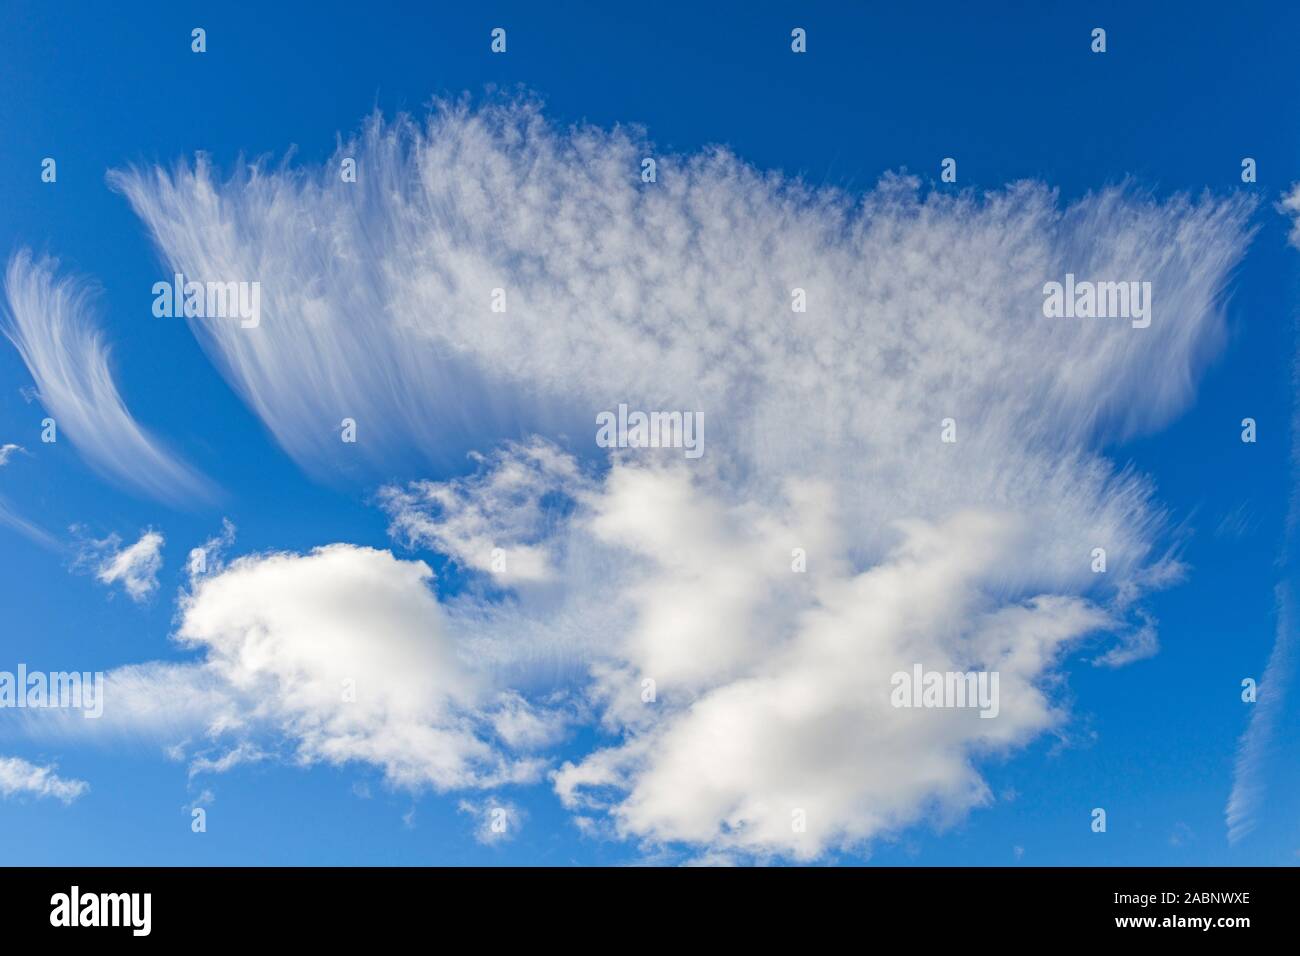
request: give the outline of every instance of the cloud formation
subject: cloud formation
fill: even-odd
[[[473,475],[447,483],[416,481],[408,487],[386,486],[380,492],[381,503],[393,518],[389,533],[409,547],[426,547],[453,558],[467,569],[493,573],[513,583],[547,580],[553,573],[553,558],[537,542],[553,539],[554,524],[564,516],[558,505],[577,490],[584,478],[576,462],[548,443],[537,438],[526,444],[509,444],[489,457],[472,456],[479,465],[490,464]]]
[[[1266,795],[1270,761],[1276,752],[1276,735],[1295,670],[1294,651],[1295,606],[1291,582],[1285,581],[1277,587],[1277,623],[1276,638],[1262,677],[1257,686],[1257,695],[1246,730],[1240,740],[1234,765],[1232,786],[1224,812],[1230,845],[1238,843],[1254,830],[1258,813]]]
[[[60,550],[60,544],[53,536],[15,511],[7,499],[0,494],[0,525],[4,525],[18,532],[41,546],[51,550]],[[0,444],[0,468],[8,465],[15,454],[28,454],[23,447],[13,443]]]
[[[206,160],[112,176],[148,227],[168,268],[196,279],[261,281],[261,325],[192,319],[202,345],[284,448],[315,474],[393,475],[412,448],[425,464],[458,470],[473,450],[472,474],[387,486],[379,495],[399,544],[452,557],[472,578],[465,591],[435,600],[425,563],[339,543],[309,554],[246,558],[198,584],[179,631],[227,686],[249,694],[309,760],[370,760],[398,782],[456,788],[536,775],[541,764],[512,758],[487,715],[510,692],[543,727],[527,739],[550,740],[559,721],[529,702],[551,691],[546,675],[576,676],[604,742],[558,768],[552,782],[565,804],[619,836],[725,854],[817,857],[927,819],[952,820],[989,799],[979,767],[1066,719],[1054,693],[1063,656],[1091,641],[1101,662],[1117,665],[1154,653],[1159,643],[1141,596],[1178,578],[1149,482],[1103,457],[1105,443],[1157,429],[1187,405],[1200,370],[1223,341],[1222,295],[1251,235],[1245,196],[1156,199],[1127,184],[1064,203],[1048,186],[1024,181],[982,195],[924,190],[916,178],[891,174],[861,198],[757,170],[723,149],[664,156],[633,129],[554,128],[532,102],[479,107],[441,103],[426,121],[375,119],[320,167],[252,165],[222,180]],[[890,674],[922,663],[929,670],[997,669],[1003,696],[996,720],[959,710],[900,710],[889,705]],[[686,461],[677,449],[597,449],[596,416],[619,406],[701,412],[710,424],[703,458]],[[1070,274],[1101,282],[1151,282],[1152,322],[1044,317],[1043,285]],[[339,709],[340,667],[386,689],[359,709]],[[356,445],[337,440],[342,417],[358,422]],[[640,180],[643,156],[657,158],[656,182]],[[357,183],[339,178],[343,158],[356,158]],[[499,550],[513,579],[491,564]]]
[[[147,600],[158,587],[157,576],[162,566],[161,552],[165,542],[162,534],[151,529],[144,532],[135,543],[126,547],[119,547],[120,541],[115,535],[102,542],[96,542],[95,547],[100,553],[94,562],[94,573],[97,580],[106,585],[120,584],[132,600],[138,603]],[[83,560],[88,556],[83,554]]]
[[[89,785],[83,781],[59,777],[52,766],[39,766],[21,758],[0,756],[0,796],[29,795],[39,797],[51,797],[68,805],[89,790]]]
[[[1276,737],[1295,672],[1295,629],[1297,625],[1295,604],[1296,570],[1295,552],[1297,525],[1300,520],[1300,507],[1297,502],[1296,481],[1300,476],[1300,399],[1292,409],[1291,435],[1292,447],[1290,460],[1293,491],[1288,502],[1285,530],[1279,561],[1283,575],[1276,588],[1277,625],[1274,643],[1257,689],[1257,695],[1246,730],[1241,737],[1234,763],[1233,782],[1224,813],[1230,843],[1237,844],[1254,830],[1258,813],[1267,792],[1266,782],[1271,758],[1276,752]],[[1300,250],[1300,183],[1295,183],[1280,204],[1280,211],[1292,218],[1291,244]],[[1299,339],[1292,384],[1294,389],[1300,377],[1300,345]]]
[[[96,471],[117,482],[172,505],[212,497],[213,485],[181,461],[137,423],[121,397],[109,365],[109,350],[92,309],[93,287],[76,277],[57,275],[57,262],[46,257],[35,261],[28,250],[20,250],[10,259],[5,278],[6,308],[3,312],[3,331],[17,349],[35,382],[41,404],[55,421],[60,435],[66,435]]]

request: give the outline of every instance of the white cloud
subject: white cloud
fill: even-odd
[[[65,742],[89,738],[107,743],[117,740],[146,740],[158,744],[169,760],[184,761],[195,737],[216,737],[245,725],[244,705],[217,676],[199,662],[189,663],[156,661],[113,668],[102,675],[103,713],[98,719],[88,720],[76,708],[25,709],[12,714],[29,738]]]
[[[102,552],[95,566],[95,577],[105,585],[120,584],[133,601],[141,602],[149,598],[158,587],[157,575],[162,566],[161,554],[164,543],[163,534],[147,529],[135,543],[124,548],[118,548],[119,541],[114,535],[102,542],[96,542],[92,547]],[[82,562],[89,556],[83,552]]]
[[[1122,635],[1118,643],[1093,660],[1095,666],[1120,667],[1155,656],[1159,650],[1157,623],[1149,614],[1138,612],[1141,623],[1133,627],[1129,633]]]
[[[214,758],[200,756],[191,761],[188,773],[191,780],[199,774],[217,774],[224,773],[239,765],[261,762],[270,756],[252,743],[245,741]]]
[[[61,545],[52,535],[14,511],[6,499],[0,495],[0,523],[9,527],[45,548],[55,551],[61,550]]]
[[[123,401],[109,366],[109,351],[92,310],[93,289],[80,279],[56,276],[57,263],[49,258],[34,260],[25,249],[10,258],[5,281],[6,306],[3,330],[17,349],[36,383],[41,403],[56,422],[60,435],[66,435],[95,469],[107,477],[163,501],[174,503],[205,499],[214,493],[209,482],[166,450],[162,444],[138,424]]]
[[[51,797],[68,805],[89,790],[89,785],[83,781],[64,778],[57,775],[53,766],[40,766],[16,757],[0,757],[0,795],[7,797],[18,795],[30,795],[40,797]]]
[[[240,558],[218,573],[201,579],[183,605],[177,638],[205,653],[203,667],[231,702],[211,731],[251,734],[274,732],[295,742],[298,758],[305,763],[362,761],[382,767],[391,783],[412,788],[480,787],[536,779],[543,765],[537,759],[507,753],[509,745],[529,742],[522,730],[503,746],[495,737],[496,693],[484,677],[457,656],[443,612],[429,586],[430,570],[423,562],[400,561],[387,552],[334,544],[305,555],[278,554]],[[511,720],[527,729],[523,702],[512,697],[502,703]]]
[[[629,130],[554,129],[531,103],[482,108],[440,107],[426,124],[376,120],[319,168],[265,167],[221,181],[206,163],[115,175],[172,269],[200,279],[239,277],[263,282],[262,325],[193,321],[194,332],[288,453],[314,472],[347,472],[365,455],[382,475],[401,471],[405,448],[458,469],[466,450],[484,451],[472,476],[389,487],[380,496],[404,545],[440,550],[472,574],[487,571],[493,546],[519,558],[505,600],[475,585],[440,606],[426,590],[426,565],[340,544],[303,556],[250,558],[199,584],[180,631],[227,681],[294,737],[306,759],[370,760],[395,780],[478,787],[509,773],[487,735],[535,743],[549,737],[509,714],[509,691],[585,674],[586,702],[565,719],[596,718],[608,742],[558,770],[554,786],[594,832],[602,818],[629,839],[704,850],[702,858],[811,857],[929,819],[949,821],[990,799],[978,766],[1065,719],[1055,700],[1059,659],[1096,633],[1122,635],[1096,658],[1115,665],[1157,648],[1141,596],[1176,581],[1180,568],[1163,547],[1168,525],[1147,480],[1103,457],[1105,443],[1158,428],[1187,405],[1200,370],[1223,340],[1223,289],[1250,236],[1248,197],[1156,200],[1130,186],[1107,188],[1064,205],[1045,185],[1021,182],[983,195],[923,193],[916,179],[889,175],[861,200],[756,170],[723,150],[666,156]],[[605,456],[594,444],[595,416],[624,402],[636,408],[703,412],[710,440],[698,462],[667,449]],[[1002,678],[1000,716],[890,708],[889,675],[920,662],[929,670],[995,668]],[[1124,319],[1044,319],[1042,285],[1066,276],[1153,283],[1152,326],[1136,330]],[[341,666],[392,682],[379,710],[340,711],[331,702]],[[337,441],[342,416],[358,420],[357,446]],[[342,156],[358,158],[358,182],[339,181]],[[637,176],[644,155],[658,158],[658,183]],[[940,442],[942,419],[956,419],[957,443]],[[1107,549],[1107,573],[1091,571],[1093,548]],[[506,290],[507,314],[489,310],[494,288]],[[806,290],[807,312],[791,312],[793,289]],[[806,552],[807,572],[792,572],[792,550]]]
[[[1240,739],[1234,763],[1232,786],[1224,813],[1230,844],[1237,844],[1254,830],[1259,812],[1265,801],[1271,758],[1276,756],[1276,737],[1295,669],[1294,629],[1297,624],[1291,583],[1283,582],[1277,588],[1277,615],[1276,638],[1263,674],[1256,687],[1256,701],[1252,704],[1247,728]]]
[[[223,518],[221,532],[205,540],[203,544],[190,550],[187,563],[187,571],[192,585],[201,576],[218,572],[225,568],[225,556],[228,549],[234,544],[237,527],[227,518]]]
[[[1290,192],[1285,195],[1280,203],[1280,211],[1292,218],[1292,230],[1289,237],[1292,244],[1300,249],[1300,181],[1292,185]]]
[[[538,543],[550,539],[558,515],[547,511],[546,502],[562,494],[572,494],[583,481],[575,461],[551,445],[536,439],[529,443],[508,446],[489,457],[475,456],[475,460],[488,466],[476,475],[444,483],[426,481],[413,483],[406,489],[388,485],[381,492],[382,503],[393,518],[389,532],[409,546],[426,546],[449,556],[470,569],[500,574],[502,580],[514,583],[545,580],[551,576],[553,559]]]
[[[215,802],[215,794],[209,789],[205,789],[189,801],[183,805],[182,810],[187,814],[192,814],[193,810],[197,808],[206,808]]]
[[[1274,643],[1258,686],[1246,730],[1240,739],[1234,763],[1233,782],[1224,813],[1230,844],[1237,844],[1254,830],[1260,808],[1264,805],[1271,759],[1276,753],[1276,737],[1295,672],[1295,632],[1296,624],[1294,555],[1297,515],[1295,498],[1290,497],[1279,563],[1283,570],[1283,578],[1276,587],[1276,605],[1277,623]],[[1300,250],[1300,183],[1295,183],[1280,204],[1280,211],[1293,218],[1290,242]],[[1292,431],[1300,427],[1300,396],[1293,396]],[[1293,447],[1291,461],[1293,485],[1300,472],[1300,453]]]
[[[51,535],[16,512],[4,497],[0,495],[0,523],[17,531],[36,543],[51,550],[59,550],[60,545]],[[0,446],[0,467],[6,466],[15,453],[27,454],[26,450],[17,444],[7,443]]]

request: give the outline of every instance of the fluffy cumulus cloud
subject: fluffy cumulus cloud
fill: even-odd
[[[254,331],[225,320],[190,320],[226,374],[290,452],[312,467],[334,464],[342,415],[358,421],[360,450],[385,462],[404,446],[455,464],[495,429],[590,432],[592,412],[622,401],[706,411],[714,444],[728,445],[735,469],[787,472],[815,453],[847,478],[863,472],[863,459],[907,462],[913,499],[954,494],[940,458],[917,461],[913,438],[949,415],[960,418],[968,448],[1014,440],[1067,447],[1101,424],[1127,432],[1161,422],[1188,397],[1195,371],[1222,332],[1214,298],[1242,246],[1246,199],[1156,202],[1132,189],[1108,188],[1062,209],[1047,186],[1023,182],[986,196],[921,193],[917,180],[890,175],[862,200],[758,171],[721,149],[688,156],[661,155],[629,130],[554,129],[527,103],[475,110],[444,105],[426,123],[373,121],[320,168],[256,167],[221,181],[205,160],[166,170],[123,170],[113,175],[151,231],[170,268],[200,280],[257,279],[263,287],[262,324]],[[1148,335],[1124,334],[1123,320],[1042,321],[1042,285],[1066,274],[1153,282],[1157,327]],[[641,157],[658,156],[657,183],[640,182]],[[346,156],[357,160],[358,182],[342,182],[338,169]],[[795,288],[806,291],[807,312],[790,311]],[[505,313],[492,312],[495,289],[504,293]]]
[[[1035,542],[1036,530],[1011,510],[964,510],[941,522],[906,520],[895,526],[896,545],[878,561],[855,565],[829,484],[793,482],[782,505],[762,509],[726,500],[719,488],[681,463],[647,466],[619,461],[600,484],[582,490],[556,549],[565,594],[502,609],[516,641],[551,638],[546,625],[570,629],[569,644],[589,662],[588,697],[614,742],[560,768],[552,779],[563,801],[590,821],[593,811],[607,815],[611,832],[662,842],[808,857],[914,822],[936,805],[948,817],[989,799],[974,761],[1028,740],[1063,717],[1050,698],[1050,670],[1072,643],[1098,630],[1120,626],[1111,610],[1074,595],[1035,591],[1007,594],[1007,572]],[[992,670],[1000,674],[1000,710],[995,720],[971,710],[903,711],[890,705],[891,676],[919,664],[940,671]],[[466,632],[482,630],[484,607],[463,597],[449,602],[449,613]],[[806,555],[809,570],[798,574],[796,550]]]
[[[4,332],[17,349],[36,383],[38,397],[62,434],[67,435],[94,468],[108,477],[148,495],[173,504],[212,496],[214,486],[169,451],[136,421],[120,395],[109,364],[109,352],[93,308],[94,288],[82,279],[57,275],[57,261],[34,258],[23,249],[10,258],[5,278]]]
[[[34,764],[21,758],[0,756],[0,796],[7,797],[18,796],[50,797],[68,805],[89,790],[88,784],[83,781],[60,777],[53,767]]]
[[[1254,830],[1258,814],[1265,802],[1271,767],[1278,753],[1277,741],[1278,729],[1285,715],[1287,698],[1296,668],[1294,631],[1296,616],[1292,582],[1286,579],[1276,587],[1277,619],[1275,641],[1262,677],[1257,688],[1257,702],[1252,706],[1250,720],[1240,740],[1234,764],[1233,783],[1224,811],[1229,842],[1234,844],[1245,838]]]
[[[425,562],[340,543],[305,555],[247,556],[194,584],[177,635],[202,653],[203,677],[253,709],[230,720],[277,727],[304,760],[374,762],[395,782],[454,789],[536,778],[567,720],[591,720],[604,737],[586,753],[552,764],[552,786],[586,828],[715,859],[775,855],[805,859],[868,842],[922,820],[951,820],[990,800],[979,767],[1063,722],[1058,664],[1076,649],[1114,666],[1154,653],[1159,641],[1142,597],[1181,573],[1149,482],[1101,454],[1106,443],[1159,428],[1183,407],[1223,336],[1222,293],[1250,238],[1251,200],[1237,196],[1156,199],[1128,184],[1063,203],[1050,187],[1026,181],[984,194],[929,191],[913,178],[890,174],[862,197],[760,171],[723,149],[664,155],[632,129],[554,128],[529,101],[474,108],[442,104],[424,121],[375,119],[320,167],[258,165],[222,179],[206,161],[114,174],[171,269],[198,280],[262,282],[261,325],[194,318],[194,332],[235,389],[304,468],[326,475],[369,456],[373,475],[392,475],[409,450],[460,477],[389,485],[379,493],[398,544],[452,558],[470,584],[436,599]],[[999,714],[892,707],[891,675],[919,664],[927,670],[992,670],[1000,675]],[[597,448],[596,415],[619,408],[701,414],[707,425],[701,458],[674,448]],[[1150,327],[1123,318],[1045,318],[1043,285],[1077,280],[1151,283]],[[343,417],[357,421],[357,446],[337,441]],[[642,157],[657,158],[656,182],[641,181]],[[357,160],[355,184],[338,175],[344,157]]]

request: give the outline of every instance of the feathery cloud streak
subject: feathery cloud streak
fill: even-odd
[[[5,279],[6,308],[4,331],[21,356],[36,384],[41,403],[55,420],[60,433],[68,436],[94,469],[110,479],[152,497],[173,504],[210,498],[214,489],[207,480],[178,459],[136,421],[122,399],[109,366],[109,350],[92,310],[92,286],[72,276],[58,277],[56,261],[46,258],[36,260],[24,249],[10,258]]]

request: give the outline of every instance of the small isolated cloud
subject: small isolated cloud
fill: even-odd
[[[202,774],[220,774],[240,765],[261,762],[270,756],[251,742],[243,742],[216,757],[198,756],[191,761],[187,775],[191,780],[196,776]]]
[[[1241,502],[1225,513],[1217,524],[1214,533],[1216,537],[1221,538],[1238,539],[1253,534],[1259,523],[1259,518],[1252,507],[1248,502]]]
[[[61,546],[54,537],[16,512],[4,497],[0,495],[0,525],[8,526],[41,546],[51,550],[60,550]],[[28,454],[23,447],[13,443],[0,444],[0,467],[5,467],[16,454]]]
[[[16,757],[0,757],[0,796],[29,795],[39,797],[51,797],[68,805],[89,790],[89,785],[83,781],[63,778],[56,774],[54,766],[40,766]]]
[[[226,551],[233,545],[237,529],[229,519],[223,517],[221,531],[208,539],[201,545],[191,549],[188,556],[187,572],[192,585],[200,576],[216,573],[224,568]]]
[[[475,820],[474,835],[476,840],[486,845],[492,845],[516,839],[526,820],[527,813],[513,803],[492,798],[480,801],[461,800],[458,804],[459,812],[470,815]]]
[[[556,743],[565,734],[566,714],[558,709],[545,709],[534,706],[516,691],[504,691],[497,698],[489,717],[492,726],[498,738],[510,749],[518,751],[537,750]]]
[[[143,602],[153,594],[158,585],[157,576],[162,566],[163,534],[147,529],[133,545],[122,548],[118,537],[114,535],[105,540],[88,543],[78,558],[78,566],[93,565],[93,572],[97,580],[106,585],[120,584],[132,601]]]
[[[57,262],[46,257],[35,261],[26,249],[11,257],[5,277],[6,308],[2,330],[17,349],[35,381],[39,399],[56,424],[60,437],[67,436],[93,467],[108,478],[147,495],[171,504],[207,499],[214,493],[212,484],[172,454],[136,421],[122,399],[110,368],[108,348],[92,308],[93,287],[74,277],[57,277]]]
[[[1255,828],[1259,812],[1266,800],[1268,775],[1278,752],[1278,730],[1284,719],[1286,703],[1296,672],[1296,533],[1300,518],[1294,494],[1288,502],[1284,537],[1278,563],[1282,570],[1282,578],[1275,588],[1277,621],[1273,646],[1258,686],[1256,703],[1252,704],[1246,730],[1240,738],[1234,764],[1232,787],[1224,811],[1229,843],[1235,845],[1250,835]],[[1300,183],[1296,183],[1280,204],[1280,211],[1294,219],[1289,241],[1300,250]],[[1300,427],[1300,396],[1293,396],[1291,428],[1294,434]],[[1292,486],[1300,475],[1300,452],[1293,447],[1291,463]]]
[[[188,814],[197,808],[209,806],[215,802],[215,794],[209,789],[204,789],[183,806],[184,811]]]

